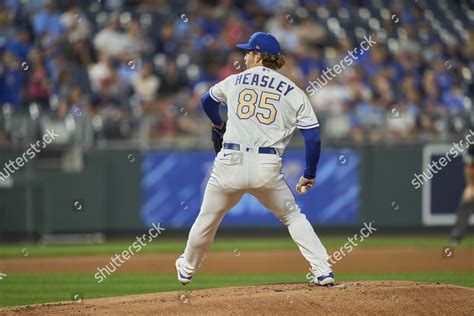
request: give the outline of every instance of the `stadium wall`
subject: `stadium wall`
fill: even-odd
[[[101,232],[115,233],[140,231],[149,224],[143,210],[144,204],[144,179],[147,173],[145,160],[150,154],[165,157],[172,155],[196,164],[196,156],[212,162],[212,156],[207,152],[194,152],[195,157],[189,152],[149,152],[144,154],[127,150],[94,150],[85,154],[83,172],[64,172],[58,164],[51,166],[43,163],[41,157],[31,161],[13,175],[13,183],[3,183],[0,187],[0,234],[32,234]],[[326,149],[320,166],[328,165],[327,178],[336,177],[336,182],[345,183],[354,175],[343,175],[338,170],[350,170],[346,166],[334,161],[342,152],[348,159],[348,164],[357,164],[357,215],[346,220],[336,217],[333,221],[316,217],[310,221],[320,227],[354,227],[366,222],[374,221],[378,227],[422,227],[422,190],[415,190],[411,183],[414,173],[419,173],[422,167],[423,146],[419,145],[375,147],[367,146],[355,149]],[[335,179],[327,179],[322,181],[318,190],[314,190],[315,196],[297,197],[298,201],[306,205],[305,212],[311,218],[310,212],[319,213],[323,210],[308,210],[308,205],[318,205],[318,194],[332,194],[335,202],[339,200],[334,184],[324,184]],[[187,175],[174,168],[174,174],[166,176],[160,186],[164,189],[182,181],[187,182]],[[2,164],[16,157],[22,153],[11,151],[0,151],[0,160]],[[198,210],[190,205],[180,205],[185,210],[189,207],[190,221],[184,223],[182,228],[188,227]],[[233,223],[240,227],[244,227],[248,224],[235,216],[235,221],[231,221],[223,226],[231,228]],[[299,150],[286,153],[287,157],[303,157],[303,153]],[[199,190],[202,183],[192,183],[191,189]],[[295,175],[300,174],[298,168],[289,164]],[[403,173],[395,166],[404,166]],[[175,212],[183,211],[177,204]],[[288,173],[286,178],[297,177]],[[249,209],[254,204],[249,200]],[[330,168],[334,163],[337,168]],[[267,225],[259,225],[263,228]],[[297,160],[303,162],[302,158]]]

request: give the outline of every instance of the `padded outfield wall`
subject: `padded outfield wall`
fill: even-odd
[[[197,214],[208,174],[212,166],[213,154],[208,151],[164,151],[132,152],[128,150],[95,150],[85,154],[83,171],[77,172],[65,172],[60,169],[60,164],[47,165],[38,156],[12,175],[12,180],[0,183],[0,231],[1,235],[32,233],[133,232],[141,230],[152,223],[161,221],[163,226],[169,228],[189,228]],[[318,180],[315,189],[302,196],[296,195],[298,203],[313,225],[320,227],[357,227],[366,222],[375,221],[377,227],[419,227],[434,224],[427,219],[431,213],[439,220],[434,225],[452,225],[453,215],[463,186],[462,165],[459,156],[442,172],[421,189],[415,190],[411,183],[415,173],[421,173],[424,163],[423,146],[414,146],[374,147],[324,149],[318,169]],[[223,228],[251,227],[256,228],[277,227],[282,224],[251,196],[244,196],[240,203],[229,212],[222,224]],[[304,167],[304,156],[302,150],[288,150],[284,156],[285,166],[282,170],[292,191]],[[18,156],[20,152],[0,151],[0,161],[2,168],[5,162]],[[435,151],[427,155],[433,158],[442,154]]]

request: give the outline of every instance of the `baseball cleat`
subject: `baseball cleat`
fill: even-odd
[[[314,278],[312,282],[317,285],[331,287],[329,286],[334,286],[335,282],[335,280],[333,272],[330,272],[330,273],[317,277]]]
[[[184,285],[185,285],[191,282],[192,278],[192,273],[187,273],[183,267],[181,265],[181,260],[184,260],[184,258],[185,257],[181,256],[176,260],[175,264],[177,272],[178,281]]]

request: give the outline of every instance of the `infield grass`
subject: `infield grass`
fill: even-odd
[[[111,241],[100,244],[74,245],[46,245],[17,243],[9,244],[0,244],[0,258],[5,257],[12,257],[26,255],[35,257],[40,256],[62,256],[85,255],[112,254],[119,253],[128,248],[136,239],[130,239],[129,240]],[[429,235],[423,236],[417,235],[371,236],[362,242],[360,242],[358,247],[365,248],[439,248],[449,245],[448,235],[439,235]],[[213,251],[228,251],[229,249],[254,250],[297,249],[297,247],[290,237],[266,238],[257,237],[241,238],[229,238],[217,236],[212,248]],[[164,236],[160,236],[142,248],[141,253],[150,253],[179,252],[183,250],[185,245],[186,239],[167,238]],[[341,248],[347,241],[347,237],[333,236],[320,236],[322,241],[326,248],[331,249]],[[474,247],[474,235],[468,235],[459,247],[464,248],[470,248]]]

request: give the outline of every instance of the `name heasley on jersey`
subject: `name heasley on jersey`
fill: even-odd
[[[244,73],[237,76],[235,80],[235,85],[240,84],[244,84],[270,88],[277,91],[281,94],[287,95],[291,91],[296,88],[283,80],[279,80],[275,78],[271,78],[266,75],[262,75],[249,73]]]

